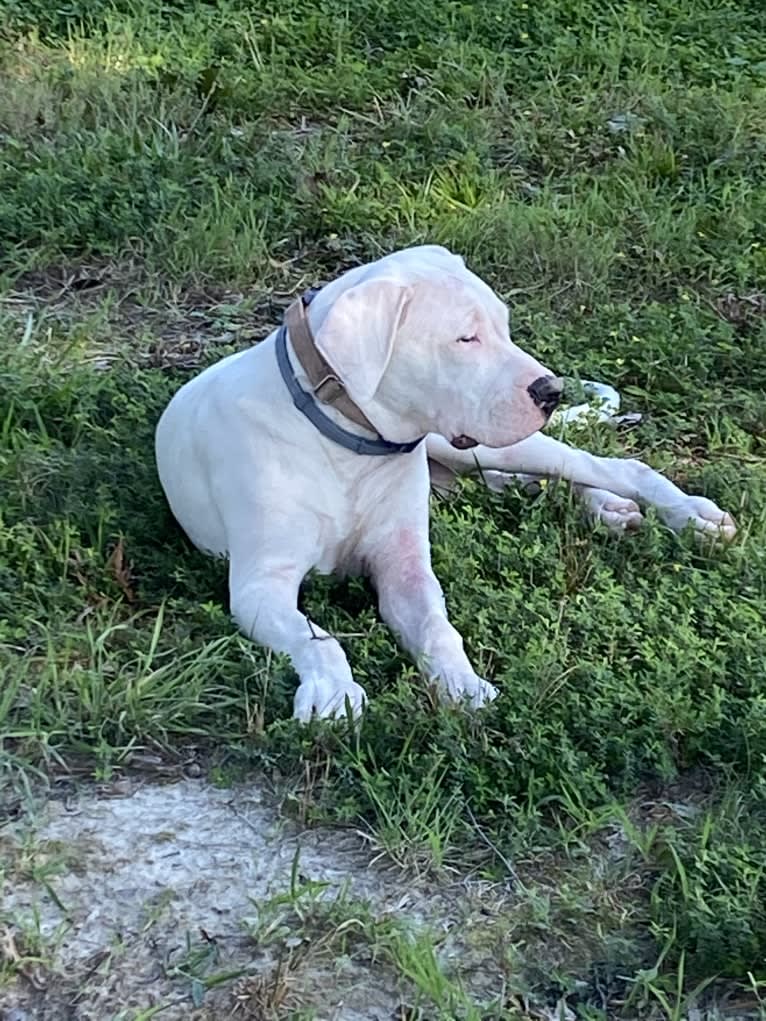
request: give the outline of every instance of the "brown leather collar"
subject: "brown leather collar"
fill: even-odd
[[[306,307],[314,296],[312,292],[308,292],[290,305],[285,315],[285,322],[289,331],[289,338],[295,355],[308,379],[310,391],[319,402],[331,406],[351,421],[378,436],[378,431],[347,393],[345,386],[336,373],[317,348],[311,331],[306,312]]]
[[[357,424],[376,433],[375,428],[348,395],[341,380],[316,348],[306,316],[305,309],[316,293],[309,291],[289,308],[275,338],[275,354],[280,373],[296,408],[312,423],[321,434],[348,450],[360,455],[386,456],[413,452],[422,442],[424,437],[405,443],[391,442],[378,435],[373,439],[351,433],[323,411],[320,404],[329,404]],[[295,375],[287,349],[288,325],[290,336],[296,355],[310,382],[311,390],[304,390]]]

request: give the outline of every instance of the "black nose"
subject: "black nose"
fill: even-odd
[[[534,381],[527,389],[535,404],[543,410],[546,415],[550,415],[558,405],[562,397],[564,386],[563,380],[553,376],[543,376]]]

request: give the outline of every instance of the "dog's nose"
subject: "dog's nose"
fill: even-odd
[[[553,376],[543,376],[534,381],[527,389],[535,404],[543,410],[546,415],[550,415],[559,404],[564,390],[564,380]]]

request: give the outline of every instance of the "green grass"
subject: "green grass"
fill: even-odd
[[[9,780],[83,756],[98,777],[124,767],[135,748],[191,741],[217,747],[217,774],[266,767],[310,779],[294,806],[304,817],[367,822],[376,845],[407,866],[443,870],[461,862],[522,883],[524,896],[512,931],[490,932],[508,947],[509,987],[551,1004],[564,995],[580,1017],[681,1017],[690,1005],[731,993],[758,1008],[766,982],[766,399],[766,14],[759,0],[659,0],[648,4],[360,1],[152,4],[138,0],[6,3],[0,11],[0,764]],[[510,302],[517,341],[562,373],[613,382],[645,422],[623,436],[595,428],[580,438],[594,450],[642,457],[736,514],[742,535],[729,551],[702,549],[651,521],[639,536],[619,542],[586,528],[564,488],[495,497],[471,483],[433,511],[434,560],[452,615],[478,667],[503,688],[503,698],[476,718],[434,706],[377,615],[367,586],[315,578],[305,591],[306,607],[338,634],[373,702],[360,735],[301,729],[288,720],[295,680],[286,663],[236,636],[227,614],[224,567],[193,552],[171,521],[154,474],[151,431],[165,401],[192,371],[268,332],[291,293],[392,248],[427,240],[453,246]],[[545,932],[548,958],[524,955],[525,942]]]

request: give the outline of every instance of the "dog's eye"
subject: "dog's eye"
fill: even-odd
[[[480,343],[478,336],[474,335],[471,336],[466,336],[458,338],[458,342],[464,344]]]

